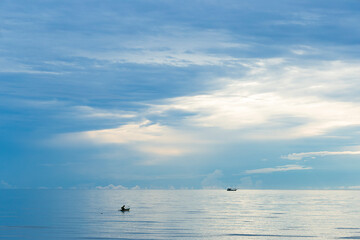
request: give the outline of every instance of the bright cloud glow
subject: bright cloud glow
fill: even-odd
[[[357,64],[337,62],[332,62],[313,67],[301,67],[284,64],[280,61],[270,62],[259,61],[249,66],[250,70],[249,74],[241,79],[219,79],[220,89],[205,94],[168,99],[161,105],[152,105],[152,111],[159,114],[170,110],[177,110],[194,113],[185,119],[187,125],[194,125],[200,127],[214,127],[231,130],[251,128],[259,125],[263,130],[247,134],[250,138],[298,138],[322,135],[339,128],[344,127],[360,125],[360,109],[359,104],[351,102],[326,98],[326,95],[337,92],[341,89],[353,87],[345,79],[357,79],[360,74],[360,69]]]
[[[161,124],[147,120],[139,123],[135,122],[130,122],[117,128],[105,129],[65,134],[59,137],[68,141],[88,141],[99,144],[123,144],[134,150],[153,155],[174,157],[199,151],[199,148],[193,146],[212,142],[222,142],[219,137],[214,138],[211,131],[203,131],[202,129],[216,128],[217,134],[225,135],[234,141],[239,138],[246,139],[293,139],[323,135],[339,128],[360,125],[360,108],[358,104],[352,102],[329,99],[325,96],[341,88],[352,88],[344,80],[357,78],[360,70],[354,63],[333,62],[311,67],[302,67],[290,65],[283,59],[259,60],[247,62],[248,74],[241,79],[220,78],[215,82],[220,86],[218,90],[210,91],[203,94],[165,99],[155,104],[150,104],[148,109],[139,113],[111,110],[105,110],[82,106],[76,108],[78,116],[105,118],[134,118],[147,115],[160,116],[174,110],[192,114],[177,119],[182,126],[167,126],[166,121]],[[183,130],[187,127],[198,129],[196,137],[188,131]],[[299,154],[288,155],[288,158],[301,158]]]
[[[75,106],[77,107],[73,107],[75,111],[77,116],[81,117],[90,118],[102,118],[117,119],[128,118],[132,118],[136,117],[136,114],[129,112],[122,111],[116,110],[111,110],[113,111],[107,110],[94,108],[87,106]]]
[[[97,144],[124,144],[129,146],[129,147],[145,153],[161,156],[177,156],[196,151],[193,145],[198,143],[198,139],[190,134],[186,134],[166,126],[150,122],[149,119],[141,123],[131,123],[112,129],[107,129],[73,133],[59,135],[55,140],[59,143],[91,142]]]

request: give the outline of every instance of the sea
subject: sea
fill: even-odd
[[[0,190],[0,239],[12,240],[95,239],[113,240],[138,239],[291,239],[360,239],[360,191],[349,190],[241,190],[230,192],[223,190],[18,190]],[[118,211],[123,204],[131,208],[129,212]]]

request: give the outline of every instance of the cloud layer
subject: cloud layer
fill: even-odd
[[[335,152],[325,151],[322,151],[318,152],[311,152],[295,153],[289,154],[285,156],[282,156],[283,159],[296,160],[302,160],[305,158],[311,158],[329,156],[344,155],[360,155],[360,151],[339,151]]]
[[[268,173],[281,172],[299,170],[308,170],[312,169],[312,167],[308,167],[297,165],[285,165],[283,166],[278,166],[274,168],[265,168],[250,170],[246,170],[245,173],[248,174],[264,174]]]
[[[83,187],[116,189],[122,186],[101,184],[121,182],[124,186],[159,187],[167,188],[229,186],[259,187],[286,187],[319,184],[335,186],[360,186],[359,165],[354,161],[341,162],[342,157],[352,155],[356,158],[360,123],[360,65],[358,40],[360,35],[358,24],[360,20],[356,1],[321,2],[308,0],[296,2],[255,0],[257,1],[144,1],[70,1],[19,1],[1,1],[0,16],[1,27],[0,50],[0,140],[1,158],[0,176],[18,187]],[[331,156],[332,161],[306,161],[307,165],[287,165],[288,160],[302,160],[318,156]],[[12,187],[3,181],[1,187]],[[239,173],[246,175],[239,179]]]

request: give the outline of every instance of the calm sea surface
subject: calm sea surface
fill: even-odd
[[[235,192],[228,192],[224,190],[0,190],[0,239],[33,240],[72,239],[360,239],[360,191],[289,191],[267,190],[239,190]],[[124,204],[129,205],[132,211],[123,213],[117,210]]]

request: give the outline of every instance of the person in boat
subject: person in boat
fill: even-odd
[[[122,211],[125,211],[125,206],[124,204],[121,208]]]

